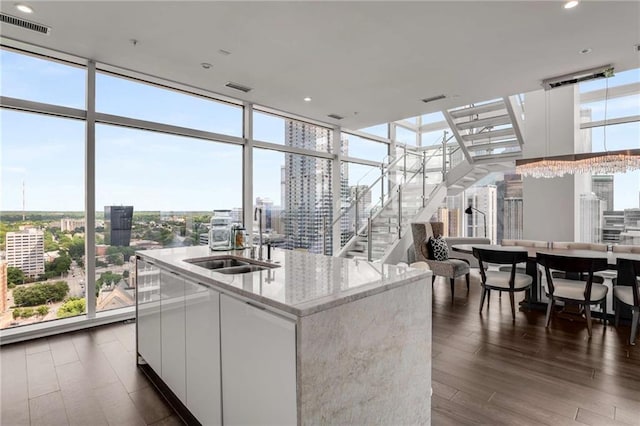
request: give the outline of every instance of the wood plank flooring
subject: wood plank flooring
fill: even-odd
[[[479,315],[479,277],[472,272],[471,290],[467,295],[464,280],[456,282],[456,298],[452,304],[448,280],[436,280],[433,301],[433,378],[432,425],[640,425],[640,345],[633,347],[626,343],[630,330],[629,326],[617,328],[595,321],[593,337],[589,340],[584,322],[555,318],[549,330],[544,328],[544,312],[517,312],[515,324],[511,319],[508,296],[492,295],[489,310]],[[5,346],[0,349],[1,401],[1,425],[180,425],[180,421],[135,366],[135,324],[118,324],[29,342]]]

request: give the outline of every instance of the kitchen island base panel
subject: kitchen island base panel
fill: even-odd
[[[297,334],[299,399],[298,422],[302,425],[328,422],[335,424],[430,424],[431,366],[431,292],[430,279],[421,280],[378,294],[311,315],[300,318]]]

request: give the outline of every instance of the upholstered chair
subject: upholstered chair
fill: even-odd
[[[429,259],[427,244],[428,238],[441,235],[443,227],[443,222],[426,222],[424,223],[413,223],[411,224],[415,254],[415,261],[418,262],[422,261],[428,264],[433,273],[432,280],[432,285],[436,276],[449,278],[451,291],[452,303],[454,299],[455,285],[455,279],[464,275],[466,279],[467,290],[469,290],[469,277],[470,269],[469,264],[462,260],[456,259],[449,259],[441,261]]]

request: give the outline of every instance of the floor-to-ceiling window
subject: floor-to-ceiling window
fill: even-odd
[[[640,68],[618,73],[613,77],[580,83],[580,98],[581,142],[587,151],[596,152],[613,151],[627,149],[640,149]],[[577,238],[584,242],[615,244],[640,244],[640,170],[627,172],[593,175],[589,176],[590,182],[590,192],[575,194],[580,197],[580,232]]]

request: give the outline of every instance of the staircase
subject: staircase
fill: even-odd
[[[522,111],[516,98],[510,97],[455,109],[443,112],[457,142],[458,147],[451,147],[445,140],[440,148],[427,156],[408,152],[390,164],[382,174],[380,179],[389,179],[390,193],[371,209],[367,223],[359,227],[351,238],[339,252],[337,256],[389,263],[396,263],[402,260],[411,241],[410,222],[429,221],[447,195],[457,195],[491,173],[512,169],[516,158],[521,158],[523,141],[520,130],[522,123]],[[437,168],[430,168],[431,160],[445,157],[445,165],[440,164]]]
[[[484,162],[494,162],[507,159],[520,158],[522,151],[523,140],[521,131],[522,123],[522,109],[517,97],[512,96],[445,111],[443,113],[468,163],[473,164],[480,164]]]

